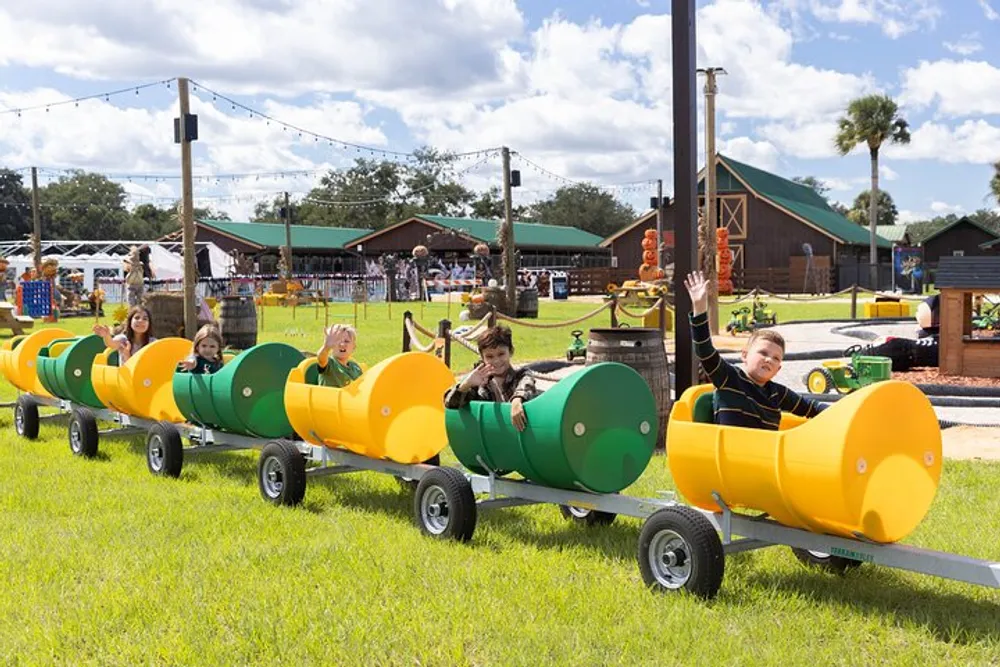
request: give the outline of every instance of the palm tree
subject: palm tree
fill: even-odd
[[[878,289],[878,275],[876,231],[878,192],[878,161],[879,151],[884,142],[899,144],[907,144],[911,141],[907,121],[899,116],[899,108],[895,101],[886,95],[874,94],[852,100],[848,105],[845,115],[838,120],[838,131],[835,137],[835,145],[840,155],[845,156],[859,144],[867,144],[869,150],[871,167],[871,193],[869,209],[870,244],[870,277],[872,289]]]
[[[990,181],[990,190],[991,194],[998,204],[1000,204],[1000,161],[993,164],[994,173]]]

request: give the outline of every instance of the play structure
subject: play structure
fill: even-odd
[[[0,350],[0,371],[21,392],[14,410],[17,434],[36,439],[41,419],[69,416],[69,446],[76,456],[95,457],[101,436],[144,435],[147,467],[153,474],[177,478],[189,453],[258,449],[257,483],[263,500],[277,505],[301,505],[309,478],[370,470],[398,478],[413,490],[413,514],[418,528],[430,537],[470,541],[482,511],[534,504],[555,504],[568,519],[594,526],[608,525],[620,514],[643,520],[636,556],[644,583],[659,591],[685,591],[710,599],[720,590],[725,568],[725,555],[775,545],[789,545],[800,560],[838,573],[867,562],[1000,588],[1000,563],[895,544],[917,528],[935,498],[941,473],[941,435],[929,400],[913,385],[889,380],[859,388],[807,423],[785,414],[780,432],[714,425],[711,386],[690,387],[673,406],[666,432],[670,444],[666,461],[681,496],[637,497],[625,493],[650,465],[658,434],[658,408],[649,384],[636,370],[615,361],[597,362],[562,380],[525,405],[528,427],[518,432],[511,424],[510,405],[474,401],[465,409],[445,410],[442,397],[455,376],[435,353],[403,352],[381,361],[344,388],[319,386],[315,360],[284,344],[264,343],[229,358],[223,369],[212,375],[191,375],[177,366],[190,351],[190,341],[168,337],[147,345],[123,364],[96,339],[52,327],[6,341]],[[441,466],[439,454],[449,446],[464,468]],[[905,411],[905,421],[885,419],[892,411]],[[98,431],[98,420],[113,427]]]
[[[860,354],[860,346],[856,346],[849,363],[842,360],[830,360],[822,362],[821,366],[810,370],[806,376],[805,383],[810,393],[823,394],[833,391],[842,394],[847,394],[874,383],[892,379],[892,361],[890,357]]]

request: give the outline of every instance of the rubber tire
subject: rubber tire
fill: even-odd
[[[146,445],[146,458],[148,471],[154,475],[175,478],[180,476],[183,466],[183,439],[178,429],[174,424],[164,421],[159,421],[151,426],[147,434]],[[151,450],[155,439],[159,440],[161,449],[161,466],[158,470],[154,465],[151,455]]]
[[[305,458],[295,445],[289,441],[279,440],[268,443],[261,452],[258,463],[258,485],[261,496],[267,502],[280,506],[297,506],[303,501],[307,485]],[[266,487],[265,476],[265,466],[273,459],[278,463],[280,472],[282,476],[282,488],[275,493],[269,493]]]
[[[477,522],[477,507],[471,483],[459,470],[449,467],[440,467],[431,471],[420,480],[414,495],[414,517],[419,529],[427,536],[442,539],[451,539],[461,542],[471,541]],[[443,492],[448,520],[442,532],[434,532],[424,523],[422,506],[424,497],[433,490]]]
[[[22,437],[29,440],[34,440],[38,438],[40,425],[39,409],[39,405],[35,399],[29,395],[23,394],[18,397],[14,410],[14,423],[17,434]],[[20,420],[18,416],[20,413]]]
[[[805,384],[811,394],[827,394],[832,390],[836,389],[835,381],[831,373],[826,368],[814,368],[807,374]],[[826,384],[824,390],[819,392],[813,390],[810,381],[814,373],[818,373],[823,376]]]
[[[575,508],[576,514],[568,505],[559,505],[560,512],[564,518],[589,527],[602,526],[611,525],[615,520],[617,515],[613,513],[596,510],[587,510],[580,508]]]
[[[652,590],[659,592],[682,591],[707,600],[716,597],[724,578],[725,556],[721,540],[712,523],[699,512],[689,507],[679,505],[660,510],[648,517],[643,526],[638,542],[638,557],[639,567],[644,583]],[[650,546],[659,534],[667,530],[672,531],[682,538],[691,551],[687,556],[691,563],[691,570],[687,580],[677,588],[666,587],[655,577],[650,561]]]
[[[87,458],[94,458],[98,454],[100,437],[95,416],[90,409],[83,407],[78,407],[73,410],[68,427],[68,436],[71,452],[75,455]],[[74,431],[78,432],[79,442],[79,447],[74,447]]]
[[[860,567],[863,562],[832,555],[820,556],[808,550],[794,547],[790,547],[796,558],[804,565],[808,567],[818,569],[834,575],[843,576],[849,571]]]
[[[405,477],[396,477],[395,479],[403,490],[415,492],[419,481]],[[440,466],[440,455],[437,454],[427,460],[420,463],[425,465]]]

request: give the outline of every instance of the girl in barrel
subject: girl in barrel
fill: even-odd
[[[124,365],[130,357],[138,353],[142,348],[156,340],[153,333],[150,311],[143,306],[137,305],[130,308],[126,317],[122,333],[112,336],[110,328],[106,325],[97,324],[92,328],[93,333],[101,337],[107,347],[119,351],[119,366]]]
[[[195,374],[210,374],[221,370],[223,363],[222,349],[224,345],[221,334],[214,324],[208,324],[201,327],[193,339],[191,355],[179,362],[179,366],[182,370]]]

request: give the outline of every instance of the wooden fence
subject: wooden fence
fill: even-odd
[[[637,272],[631,269],[602,267],[586,268],[572,269],[568,271],[569,294],[573,296],[578,295],[597,295],[606,293],[606,286],[610,283],[621,285],[624,281],[638,279]]]

